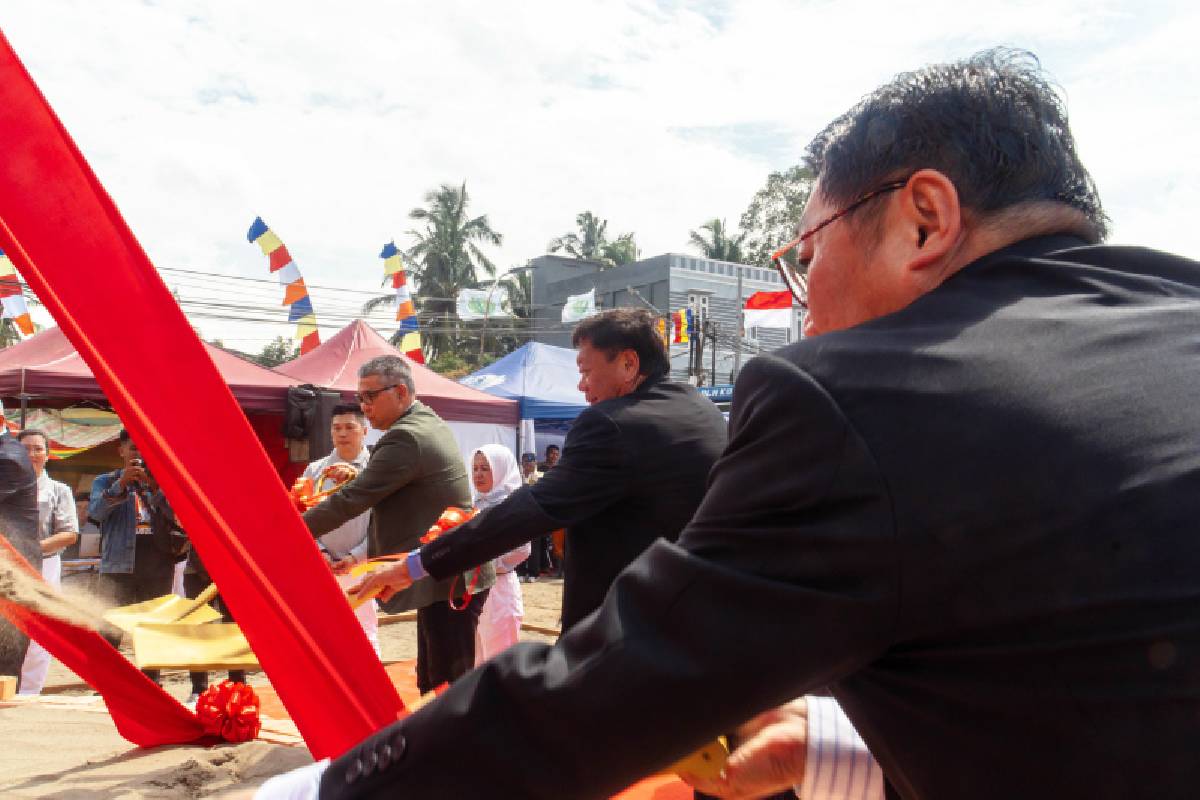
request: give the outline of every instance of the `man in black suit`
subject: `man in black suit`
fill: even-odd
[[[599,607],[615,577],[657,539],[675,540],[700,503],[709,470],[726,443],[726,425],[717,408],[694,388],[668,380],[669,362],[650,313],[640,309],[618,308],[582,321],[572,334],[581,378],[579,386],[590,406],[572,423],[561,459],[535,483],[515,491],[505,501],[410,554],[410,559],[363,582],[362,591],[384,586],[383,599],[426,574],[440,580],[478,565],[560,528],[567,528],[562,624],[565,631]]]
[[[818,177],[785,273],[807,310],[804,341],[749,363],[736,384],[729,446],[712,472],[708,494],[677,544],[657,542],[618,577],[600,609],[550,647],[520,644],[469,674],[439,699],[333,761],[320,778],[320,797],[604,797],[751,716],[822,686],[830,687],[881,766],[893,795],[908,798],[1193,797],[1200,778],[1200,538],[1199,405],[1200,263],[1146,249],[1101,246],[1107,223],[1092,181],[1077,157],[1062,101],[1029,54],[999,50],[896,77],[831,124],[810,144],[806,161]],[[721,792],[746,797],[731,773]],[[802,765],[783,778],[803,785],[809,775]]]
[[[7,429],[3,407],[0,403],[0,533],[36,570],[40,571],[42,559],[38,533],[39,524],[36,475],[25,448]],[[0,618],[0,675],[19,676],[28,646],[28,639],[6,620]]]

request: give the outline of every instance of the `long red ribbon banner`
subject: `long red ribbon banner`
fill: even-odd
[[[0,613],[26,634],[44,646],[49,652],[101,693],[116,727],[123,737],[141,747],[193,742],[204,734],[203,726],[195,715],[148,678],[97,633],[36,612],[0,597]],[[39,582],[42,578],[4,537],[0,535],[0,547],[14,563]]]
[[[81,354],[136,441],[315,758],[337,755],[403,713],[404,707],[294,508],[247,420],[176,303],[100,183],[4,37],[0,38],[0,245]]]

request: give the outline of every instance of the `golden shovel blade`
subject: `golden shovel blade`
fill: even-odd
[[[187,669],[191,671],[241,670],[259,669],[259,663],[240,628],[233,623],[187,624],[150,624],[138,624],[132,633],[134,662],[140,669]]]
[[[222,615],[207,604],[217,593],[215,583],[196,598],[190,600],[174,594],[169,594],[139,603],[110,609],[102,615],[106,621],[127,633],[132,633],[139,625],[176,623],[199,624],[221,619]]]

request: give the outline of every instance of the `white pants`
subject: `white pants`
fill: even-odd
[[[373,599],[363,603],[354,610],[357,617],[377,657],[382,660],[381,648],[378,633],[378,618],[376,601]],[[344,590],[358,583],[361,578],[350,575],[335,575],[340,587]]]
[[[482,610],[477,627],[475,665],[481,664],[519,641],[519,635],[524,614],[522,591],[518,576],[513,571],[497,575]]]
[[[22,666],[19,691],[20,695],[38,695],[44,687],[52,657],[40,644],[31,640]],[[59,555],[49,556],[42,559],[42,575],[46,582],[57,588],[61,586],[61,559]]]

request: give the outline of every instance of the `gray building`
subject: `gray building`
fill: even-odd
[[[714,325],[716,333],[716,374],[712,376],[713,348],[711,340],[704,342],[701,382],[707,385],[730,383],[739,350],[741,364],[758,353],[772,350],[796,339],[799,329],[799,310],[793,310],[792,329],[753,329],[741,332],[741,309],[745,298],[758,291],[782,291],[787,289],[774,269],[736,264],[687,255],[668,253],[606,270],[598,262],[548,255],[531,260],[532,274],[535,340],[569,348],[573,325],[560,322],[566,298],[595,289],[598,308],[643,307],[665,316],[689,307]],[[688,380],[690,344],[671,344],[672,377]],[[738,295],[738,272],[741,276],[741,299]]]

